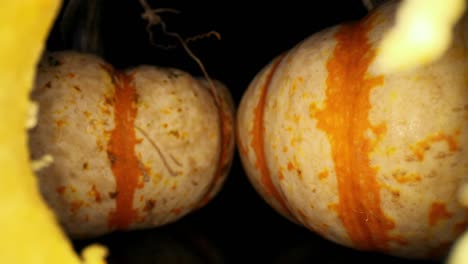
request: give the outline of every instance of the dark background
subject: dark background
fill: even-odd
[[[344,263],[350,261],[360,263],[432,263],[430,262],[405,260],[376,253],[360,252],[345,248],[324,239],[305,229],[290,222],[271,209],[257,194],[248,181],[236,153],[231,172],[222,190],[208,205],[173,224],[148,230],[115,233],[92,240],[73,242],[77,250],[88,244],[97,242],[107,245],[110,249],[109,263],[240,263],[257,261],[263,263]],[[185,38],[215,30],[222,36],[221,40],[206,38],[190,44],[190,48],[203,62],[211,77],[220,80],[228,86],[237,105],[249,83],[262,67],[280,53],[289,49],[311,34],[342,22],[362,18],[367,12],[360,0],[300,1],[295,0],[260,2],[235,1],[215,1],[147,0],[155,8],[168,7],[180,10],[180,14],[161,14],[169,31],[176,32]],[[138,0],[96,0],[100,9],[100,22],[97,27],[102,57],[119,69],[144,64],[178,68],[200,76],[201,70],[180,46],[166,50],[151,45],[145,30],[146,22],[141,19],[142,8]],[[84,28],[81,23],[85,20],[87,12],[76,11],[63,36],[60,31],[63,9],[57,20],[48,40],[48,50],[80,49],[73,38]],[[159,27],[154,27],[156,43],[164,45],[177,43],[175,39],[162,35]],[[85,7],[87,0],[82,0]]]

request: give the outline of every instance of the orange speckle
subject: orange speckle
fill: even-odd
[[[437,224],[440,221],[444,219],[448,219],[452,217],[454,213],[449,212],[447,209],[445,204],[440,202],[433,202],[431,206],[429,214],[429,218],[428,220],[430,225],[433,226]]]
[[[80,87],[75,85],[74,87],[73,85],[73,89],[78,92],[81,92],[81,88]]]
[[[280,172],[279,170],[278,175],[278,177],[280,181],[283,180],[284,180],[284,175],[281,170]]]
[[[313,118],[315,118],[315,116],[317,112],[318,110],[319,112],[319,109],[315,103],[311,103],[309,106],[309,115]]]
[[[406,173],[399,170],[397,170],[392,173],[392,177],[401,184],[418,182],[422,179],[420,175],[415,173]]]
[[[264,149],[265,131],[264,122],[263,118],[267,92],[269,86],[278,66],[284,57],[282,56],[275,61],[269,71],[264,84],[262,88],[259,100],[254,110],[254,117],[253,126],[251,131],[252,137],[251,146],[255,153],[256,159],[256,167],[260,172],[261,178],[261,182],[263,185],[267,195],[271,196],[277,201],[279,205],[288,216],[293,217],[287,206],[285,201],[280,192],[276,188],[271,178],[270,172],[266,164]]]
[[[175,130],[171,130],[170,132],[169,130],[169,135],[171,135],[177,138],[181,137],[180,136],[180,135],[179,131]]]
[[[143,211],[148,212],[149,212],[155,207],[156,203],[156,201],[151,199],[147,200],[143,209]]]
[[[116,191],[114,192],[110,192],[108,193],[109,197],[109,198],[114,199],[116,199],[118,195],[118,192]]]
[[[290,171],[295,170],[295,166],[290,162],[288,162],[287,167],[288,170]]]
[[[95,202],[100,203],[102,199],[101,200],[101,195],[97,189],[95,184],[93,184],[90,191],[88,193],[90,196],[94,198]]]
[[[68,77],[70,78],[74,78],[76,75],[73,73],[68,73]]]
[[[105,106],[101,106],[100,108],[102,113],[106,115],[111,115],[111,111],[109,107]]]
[[[112,98],[108,96],[105,96],[104,99],[103,104],[106,106],[111,106],[113,105],[115,100]]]
[[[86,116],[85,117],[89,118],[93,115],[89,112],[87,111],[85,111],[82,113]]]
[[[422,161],[424,158],[426,150],[427,152],[431,147],[431,145],[437,142],[445,141],[448,145],[449,149],[449,151],[453,152],[458,150],[459,148],[458,143],[456,137],[460,134],[460,130],[457,130],[454,135],[448,135],[444,133],[438,133],[434,135],[428,137],[418,142],[412,146],[410,147],[414,155],[416,156],[417,160]]]
[[[400,196],[401,195],[399,190],[390,190],[390,192],[392,195],[393,199],[398,199]]]
[[[56,188],[56,192],[61,195],[63,195],[65,193],[66,189],[66,187],[64,186],[58,186],[60,187]]]
[[[393,146],[392,147],[388,147],[385,149],[385,153],[388,157],[389,156],[395,153],[397,149],[397,148]]]
[[[103,142],[105,140],[103,140],[99,138],[97,138],[96,143],[97,147],[99,151],[103,151],[105,148]]]
[[[337,213],[339,212],[339,205],[335,203],[331,203],[333,204],[330,204],[326,207],[331,211],[333,211]]]
[[[140,167],[140,174],[143,176],[139,177],[139,181],[137,187],[138,189],[142,189],[145,185],[145,183],[149,181],[150,174],[151,176],[151,169],[149,166],[145,165],[144,165],[140,163],[139,165]]]
[[[71,202],[70,207],[70,211],[73,215],[74,214],[84,205],[84,202],[81,200],[77,200],[72,202]]]
[[[181,207],[177,207],[179,208],[175,208],[171,210],[171,212],[177,215],[179,215],[181,213],[182,209]]]
[[[301,115],[299,115],[295,114],[294,116],[293,114],[292,121],[295,122],[296,124],[300,123],[301,119]]]
[[[387,233],[396,226],[392,220],[386,216],[381,207],[380,192],[380,185],[376,177],[378,168],[372,166],[369,156],[373,151],[375,146],[386,132],[386,124],[372,125],[368,116],[371,108],[370,95],[373,89],[383,84],[384,76],[369,76],[367,70],[374,58],[376,53],[368,41],[367,34],[372,29],[375,16],[371,15],[360,22],[341,26],[335,34],[336,44],[333,54],[327,64],[328,76],[326,82],[326,100],[323,109],[318,109],[312,104],[309,108],[310,116],[317,119],[317,127],[326,133],[330,146],[336,174],[339,194],[338,215],[355,247],[365,250],[377,250],[386,251],[390,240],[394,239]]]
[[[110,228],[125,229],[137,218],[137,212],[133,207],[133,200],[136,187],[137,188],[140,172],[138,159],[135,153],[136,137],[134,126],[137,110],[135,103],[137,98],[136,89],[131,84],[132,77],[121,73],[116,73],[116,82],[114,96],[114,120],[115,126],[111,133],[110,140],[108,141],[107,150],[108,157],[116,183],[116,206],[115,210],[109,214],[108,224]]]
[[[68,122],[62,119],[57,119],[59,120],[55,120],[55,123],[57,127],[62,127],[66,125],[67,123]]]
[[[173,191],[177,189],[177,184],[175,183],[171,186],[171,190],[173,190]]]
[[[300,180],[303,180],[302,171],[303,170],[297,170],[297,174]]]
[[[327,170],[325,170],[321,172],[318,174],[319,179],[322,180],[326,179],[329,175],[329,171]]]
[[[382,137],[386,134],[387,130],[387,125],[384,123],[382,123],[375,126],[371,126],[370,128],[374,136],[374,138],[370,139],[372,145],[374,145],[379,141],[380,141]]]

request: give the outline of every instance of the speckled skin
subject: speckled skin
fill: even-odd
[[[52,165],[37,172],[42,193],[71,237],[78,238],[97,236],[118,229],[128,230],[159,226],[175,221],[194,210],[203,206],[219,191],[228,173],[234,150],[233,122],[234,118],[234,104],[226,87],[219,82],[215,82],[220,99],[218,104],[210,92],[206,82],[198,80],[187,73],[176,69],[167,69],[150,66],[142,66],[125,71],[125,76],[130,79],[128,86],[134,88],[136,96],[131,105],[136,111],[133,124],[127,122],[120,128],[130,132],[128,138],[134,133],[135,141],[133,145],[125,146],[124,157],[115,156],[115,150],[129,142],[117,143],[110,147],[111,136],[116,133],[116,105],[120,104],[116,98],[116,91],[119,82],[116,70],[96,56],[68,51],[46,54],[40,64],[34,90],[31,97],[40,104],[37,126],[29,132],[29,145],[32,159],[37,159],[46,154],[51,154],[55,160]],[[116,218],[118,195],[131,199],[132,208],[121,208],[119,224],[111,224]],[[115,172],[111,166],[115,163],[124,166],[121,187],[117,184]],[[136,164],[124,164],[131,157],[136,157]],[[127,209],[133,212],[131,217],[123,212]]]
[[[468,181],[468,69],[466,53],[468,42],[463,36],[467,29],[465,17],[457,28],[453,45],[443,58],[426,67],[393,75],[379,75],[373,63],[375,48],[383,33],[392,25],[397,2],[392,2],[379,8],[371,15],[354,25],[340,25],[316,33],[270,63],[252,81],[241,101],[237,115],[237,138],[241,159],[250,181],[263,198],[281,214],[332,241],[355,249],[378,252],[409,258],[439,258],[445,254],[452,243],[466,228],[468,221],[468,211],[457,202],[457,188]]]

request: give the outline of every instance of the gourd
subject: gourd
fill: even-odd
[[[116,69],[102,59],[103,47],[100,32],[101,3],[90,1],[70,1],[65,9],[60,24],[64,40],[69,37],[74,51],[65,51],[45,54],[40,64],[35,88],[32,93],[32,99],[40,104],[38,124],[29,134],[29,143],[32,159],[53,157],[54,162],[37,172],[42,193],[48,203],[55,211],[68,234],[74,238],[92,237],[117,230],[128,230],[159,226],[176,221],[190,212],[205,205],[220,189],[227,175],[233,155],[234,141],[232,128],[234,107],[229,91],[221,82],[211,80],[200,61],[192,53],[178,34],[166,31],[162,33],[179,38],[183,47],[201,68],[206,78],[198,79],[180,70],[143,65],[132,69]],[[140,0],[144,11],[142,18],[148,20],[147,29],[151,44],[155,44],[150,27],[165,23],[158,15],[159,9],[153,9],[146,1]]]
[[[393,24],[399,2],[391,1],[375,10],[360,21],[340,25],[318,32],[272,60],[251,82],[239,105],[236,124],[239,153],[250,182],[269,205],[286,217],[325,238],[345,246],[365,251],[375,251],[408,258],[438,258],[445,256],[453,242],[467,228],[468,212],[457,200],[458,188],[468,181],[468,162],[466,158],[468,145],[468,85],[465,78],[468,68],[463,33],[466,27],[466,17],[455,26],[452,44],[442,57],[424,66],[395,73],[382,73],[375,63],[377,48],[384,34]]]
[[[234,151],[233,121],[234,117],[234,106],[228,90],[222,83],[215,81],[216,90],[210,90],[208,81],[196,78],[180,70],[144,65],[126,70],[117,70],[97,56],[73,51],[47,53],[40,62],[31,98],[39,104],[38,123],[29,133],[29,144],[32,160],[51,154],[54,162],[36,172],[42,194],[56,213],[67,233],[74,238],[94,237],[117,230],[140,229],[164,225],[175,221],[208,203],[219,191],[229,171]]]

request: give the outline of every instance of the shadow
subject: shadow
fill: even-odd
[[[77,252],[81,252],[84,247],[92,243],[98,243],[107,247],[110,252],[107,259],[108,264],[145,264],[160,263],[207,264],[218,264],[225,263],[222,253],[206,235],[188,227],[177,225],[169,225],[164,227],[142,230],[137,230],[125,232],[117,232],[93,239],[85,240],[74,240],[73,244]]]

